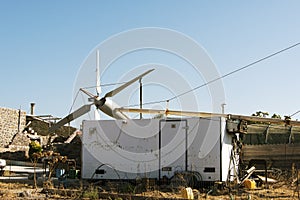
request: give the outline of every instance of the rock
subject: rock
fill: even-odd
[[[32,191],[26,190],[24,191],[20,193],[19,192],[19,197],[30,197],[31,196],[31,192]]]

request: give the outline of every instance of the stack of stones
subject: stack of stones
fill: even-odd
[[[22,132],[25,127],[26,123],[26,112],[17,110],[15,109],[4,108],[0,108],[0,147],[2,148],[7,147],[12,140],[15,135],[19,132]]]

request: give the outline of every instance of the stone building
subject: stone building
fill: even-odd
[[[5,108],[0,108],[0,158],[2,159],[24,161],[28,161],[29,155],[29,145],[31,141],[36,141],[40,143],[44,149],[53,148],[57,151],[61,153],[61,155],[67,155],[69,158],[74,159],[78,162],[80,162],[80,153],[78,149],[80,150],[80,143],[72,141],[72,145],[70,142],[78,134],[73,134],[76,129],[68,126],[64,126],[59,129],[53,134],[48,131],[49,127],[53,122],[45,119],[40,116],[34,116],[33,113],[33,106],[30,115],[26,115],[26,112],[15,109]],[[53,147],[52,142],[56,144]],[[76,153],[74,153],[74,149],[76,149]],[[71,138],[71,136],[75,136]]]
[[[24,111],[14,109],[6,108],[0,108],[0,148],[3,148],[8,146],[16,134],[23,131],[25,127],[26,123],[26,112]]]

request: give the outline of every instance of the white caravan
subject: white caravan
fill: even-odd
[[[209,118],[191,118],[169,119],[137,119],[115,120],[89,120],[83,121],[82,152],[82,179],[128,180],[135,180],[141,178],[155,179],[160,182],[167,179],[171,180],[175,174],[182,173],[188,173],[193,175],[198,182],[203,182],[226,181],[233,172],[230,164],[232,155],[232,139],[235,135],[227,133],[226,128],[226,118],[222,117],[213,117]]]

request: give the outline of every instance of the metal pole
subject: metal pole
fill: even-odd
[[[142,78],[139,79],[140,89],[140,109],[142,109],[142,102],[143,104],[142,97]],[[144,118],[143,117],[141,112],[140,115],[140,119]]]
[[[226,113],[225,112],[225,108],[224,108],[226,104],[224,103],[222,103],[221,106],[222,110],[222,114]]]
[[[31,115],[34,115],[35,103],[30,103],[31,107]]]
[[[21,106],[18,112],[18,134],[20,132],[21,118]]]

